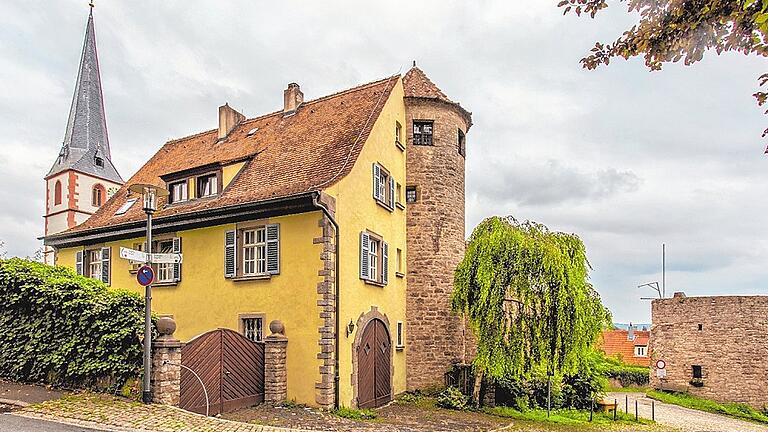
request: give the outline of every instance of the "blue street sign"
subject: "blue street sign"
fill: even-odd
[[[151,284],[154,280],[154,272],[151,266],[146,265],[139,268],[137,272],[137,276],[136,277],[139,284],[143,286],[147,286]]]

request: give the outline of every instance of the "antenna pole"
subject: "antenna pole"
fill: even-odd
[[[662,298],[665,298],[665,243],[663,243],[662,246]]]

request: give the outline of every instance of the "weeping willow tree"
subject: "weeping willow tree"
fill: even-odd
[[[610,320],[610,315],[601,302],[599,296],[588,281],[589,266],[583,242],[576,235],[549,231],[546,226],[532,222],[520,223],[513,218],[492,217],[482,222],[471,235],[465,256],[455,272],[454,291],[451,299],[453,309],[467,318],[477,340],[477,355],[474,361],[475,373],[475,401],[478,401],[480,385],[484,375],[497,379],[507,378],[523,380],[530,377],[533,371],[546,371],[550,376],[562,373],[576,373],[582,359],[587,355],[604,325]]]

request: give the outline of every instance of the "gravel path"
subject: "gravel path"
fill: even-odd
[[[721,415],[709,413],[655,401],[655,420],[660,424],[673,427],[685,432],[768,432],[768,426],[740,420]],[[638,403],[638,412],[641,417],[651,418],[652,400],[641,393],[610,393],[606,399],[617,399],[620,411],[625,411],[625,397],[628,397],[629,405],[629,413],[634,414],[636,399]]]

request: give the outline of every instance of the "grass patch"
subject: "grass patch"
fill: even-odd
[[[686,393],[670,393],[653,390],[647,391],[647,396],[653,399],[668,403],[712,413],[725,415],[730,417],[768,424],[768,416],[765,412],[761,412],[747,405],[739,403],[721,403],[714,401],[697,397]]]
[[[337,416],[340,417],[353,420],[373,420],[377,418],[377,413],[370,409],[356,409],[344,407],[340,407],[340,408],[333,410],[332,413]]]
[[[520,411],[507,407],[484,408],[485,413],[501,417],[538,423],[547,423],[568,426],[580,426],[580,428],[588,427],[592,425],[600,427],[608,425],[618,425],[636,424],[648,425],[655,424],[650,420],[641,418],[636,422],[634,416],[619,412],[616,421],[613,420],[613,414],[608,414],[601,412],[594,412],[592,422],[589,421],[590,412],[588,411],[561,409],[557,410],[552,410],[547,418],[547,410],[536,409]]]
[[[649,387],[639,386],[630,386],[626,387],[609,387],[606,392],[625,393],[647,393],[650,389]]]

